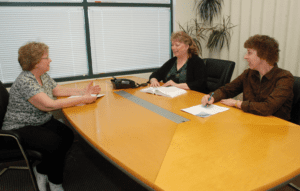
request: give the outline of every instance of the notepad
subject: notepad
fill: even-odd
[[[139,91],[143,92],[157,95],[168,97],[174,98],[175,97],[183,94],[187,92],[186,90],[181,89],[174,86],[171,86],[167,87],[153,87],[145,88]]]
[[[97,99],[105,95],[106,94],[91,94],[91,96],[97,96]],[[75,96],[71,96],[67,98],[70,98],[83,97],[81,95],[77,95]],[[86,104],[82,103],[77,105],[75,106],[82,106]]]
[[[91,94],[91,96],[97,96],[97,98],[99,98],[105,95],[106,94]],[[68,97],[69,98],[82,97],[81,95],[76,95]]]
[[[199,105],[194,106],[184,109],[181,110],[191,114],[201,117],[206,117],[222,112],[227,111],[229,108],[218,106],[213,104],[209,105],[206,107],[201,104]]]

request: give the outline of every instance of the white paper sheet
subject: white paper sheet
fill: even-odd
[[[91,96],[97,96],[97,99],[105,95],[106,94],[91,94]],[[81,95],[77,95],[75,96],[71,96],[67,98],[70,98],[83,97]],[[75,105],[77,106],[81,106],[86,105],[82,103],[82,104]]]
[[[201,117],[207,117],[218,113],[223,112],[229,109],[229,108],[219,106],[212,104],[207,106],[200,105],[202,104],[194,106],[187,108],[181,110],[191,114]]]

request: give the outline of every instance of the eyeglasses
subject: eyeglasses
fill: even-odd
[[[47,58],[40,58],[43,59],[47,59],[48,61],[49,57],[45,57]]]

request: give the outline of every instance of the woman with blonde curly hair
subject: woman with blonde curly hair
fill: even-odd
[[[195,90],[200,92],[207,93],[207,88],[206,84],[207,80],[207,74],[205,65],[202,59],[198,55],[198,49],[194,41],[189,35],[184,32],[180,31],[172,34],[171,39],[172,45],[172,49],[174,57],[169,60],[162,66],[156,71],[151,74],[150,79],[150,87],[156,87],[160,86],[160,81],[166,83],[162,86],[175,86],[179,88],[189,90],[187,89]]]
[[[90,94],[97,94],[101,91],[99,86],[93,86],[91,82],[85,89],[69,88],[64,88],[58,85],[46,72],[50,70],[50,62],[52,61],[49,57],[49,49],[46,44],[37,42],[30,42],[20,48],[18,53],[19,55],[18,59],[23,71],[21,73],[10,88],[9,101],[2,128],[4,130],[12,130],[16,131],[22,136],[24,148],[36,150],[42,153],[43,157],[42,161],[33,168],[37,181],[38,187],[40,191],[46,191],[48,182],[51,191],[64,191],[62,186],[64,162],[66,154],[73,142],[74,135],[72,130],[67,126],[54,118],[49,112],[55,110],[76,105],[82,103],[87,104],[95,101],[96,97]],[[70,96],[72,95],[83,95],[80,97],[65,99],[59,99],[55,100],[53,96]]]
[[[202,99],[202,104],[204,105],[219,101],[224,104],[230,106],[234,106],[246,112],[259,115],[266,116],[272,115],[286,120],[290,120],[290,116],[293,99],[293,89],[294,77],[290,72],[280,68],[278,68],[277,63],[279,59],[279,47],[278,43],[275,39],[265,35],[254,35],[247,40],[244,44],[244,47],[248,50],[244,57],[247,61],[249,65],[249,69],[245,70],[242,74],[230,83],[216,90],[210,101],[208,101],[210,95],[205,95]],[[231,98],[236,96],[243,92],[243,101],[232,99]]]

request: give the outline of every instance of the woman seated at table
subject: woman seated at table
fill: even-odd
[[[92,81],[85,89],[67,88],[60,87],[46,72],[50,70],[50,62],[52,61],[49,57],[49,47],[43,43],[30,42],[20,48],[18,54],[18,59],[23,71],[19,75],[11,87],[9,97],[9,102],[3,124],[2,130],[14,130],[21,134],[24,144],[25,149],[29,149],[36,150],[42,153],[43,157],[42,161],[33,169],[37,180],[39,191],[46,191],[46,185],[49,181],[50,191],[63,191],[62,183],[63,181],[63,172],[65,155],[71,146],[74,138],[73,132],[69,127],[55,119],[49,112],[55,110],[76,105],[82,103],[87,104],[95,101],[96,97],[91,95],[93,92],[95,94],[100,92],[100,86],[92,86]],[[54,100],[52,96],[70,96],[72,95],[82,95],[82,97]]]
[[[294,79],[292,74],[288,71],[278,68],[277,63],[279,59],[279,47],[278,43],[275,39],[265,35],[256,35],[251,37],[244,43],[244,47],[248,50],[244,57],[249,64],[250,69],[246,69],[243,73],[230,83],[216,90],[209,102],[210,95],[205,95],[201,101],[203,105],[210,104],[219,101],[224,104],[230,106],[234,106],[246,112],[264,116],[272,115],[286,120],[290,120],[290,115],[293,99],[293,87]],[[243,101],[231,99],[228,99],[236,96],[243,92]]]
[[[179,88],[188,90],[189,89],[194,90],[205,93],[208,93],[206,84],[207,80],[207,74],[205,65],[202,59],[198,55],[198,49],[195,43],[191,37],[184,32],[180,31],[172,34],[171,38],[172,46],[172,50],[175,57],[174,57],[169,60],[162,66],[158,70],[151,74],[150,79],[150,87],[156,87],[160,86],[161,79],[165,84],[162,86],[175,86]]]

